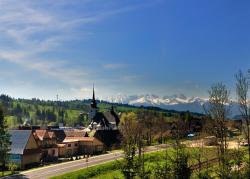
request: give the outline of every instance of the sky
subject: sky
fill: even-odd
[[[27,0],[0,0],[0,92],[16,98],[38,98],[55,100],[58,93],[60,99],[64,100],[89,98],[92,94],[92,87],[95,83],[96,96],[100,99],[118,95],[128,95],[155,94],[161,96],[183,93],[187,96],[197,96],[204,97],[208,95],[208,90],[213,83],[222,82],[226,84],[233,95],[235,90],[235,82],[234,75],[238,70],[247,71],[250,67],[250,0],[244,0],[159,0]]]

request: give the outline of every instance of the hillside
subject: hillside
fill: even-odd
[[[21,124],[27,123],[27,122],[33,125],[58,125],[59,123],[63,123],[67,126],[74,126],[78,125],[85,126],[89,123],[88,122],[87,114],[89,110],[89,105],[91,100],[83,100],[61,101],[45,101],[37,99],[15,99],[10,97],[6,95],[0,95],[0,102],[4,109],[6,119],[10,128],[14,128]],[[113,103],[102,101],[98,101],[98,106],[100,111],[106,111],[110,109],[113,104],[117,113],[120,114],[124,112],[134,111],[135,112],[141,109],[151,110],[162,113],[167,117],[178,116],[182,113],[174,110],[168,110],[162,109],[158,107],[150,107],[136,106],[125,104]],[[202,114],[196,113],[191,113],[194,115],[199,116]]]

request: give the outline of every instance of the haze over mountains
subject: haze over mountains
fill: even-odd
[[[107,101],[115,103],[127,104],[131,105],[140,106],[150,106],[159,107],[164,109],[180,111],[186,111],[188,110],[192,112],[201,113],[203,114],[205,111],[204,112],[204,108],[208,103],[208,99],[197,97],[187,97],[183,94],[177,94],[169,96],[165,96],[161,97],[156,95],[152,95],[146,94],[148,95],[134,95],[130,96],[124,95],[118,95],[114,97],[108,97]],[[231,107],[231,111],[230,116],[234,116],[239,115],[238,104],[237,106],[236,102],[231,102],[233,103],[229,106]]]

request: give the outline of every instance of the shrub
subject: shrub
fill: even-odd
[[[9,162],[8,167],[11,172],[11,174],[14,174],[15,172],[18,168],[18,166],[14,163],[10,163]]]

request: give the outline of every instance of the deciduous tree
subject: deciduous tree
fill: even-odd
[[[228,130],[226,124],[226,120],[230,110],[229,105],[229,91],[224,84],[220,83],[219,83],[212,85],[210,90],[209,91],[209,102],[207,110],[207,112],[211,119],[214,127],[213,129],[213,133],[216,137],[219,145],[218,146],[218,152],[220,167],[220,171],[219,171],[222,178],[225,178],[229,171],[227,165],[228,160],[227,151],[227,142]]]
[[[248,167],[249,165],[248,172],[250,178],[250,144],[250,104],[248,98],[249,87],[250,83],[249,82],[249,78],[241,71],[240,71],[235,75],[236,81],[236,93],[238,98],[238,102],[241,115],[243,119],[243,125],[244,123],[243,130],[247,140],[248,146]]]
[[[122,134],[123,138],[122,142],[123,144],[123,148],[125,156],[124,157],[124,163],[122,168],[122,172],[123,172],[125,178],[130,179],[135,177],[136,175],[136,171],[137,165],[136,158],[135,158],[137,146],[138,130],[138,122],[136,114],[132,112],[130,112],[130,113],[122,115],[120,125],[120,130]]]

